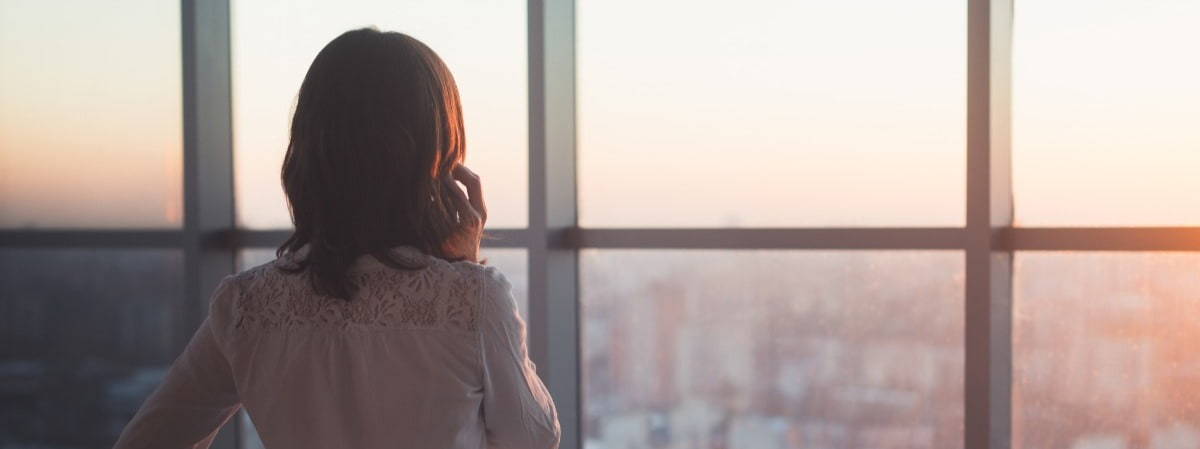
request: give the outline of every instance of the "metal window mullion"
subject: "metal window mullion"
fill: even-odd
[[[1013,228],[1005,230],[1003,239],[1008,248],[1017,251],[1200,251],[1200,227],[1129,227],[1125,228]]]
[[[181,9],[184,142],[183,149],[184,224],[183,231],[184,261],[182,323],[174,334],[176,338],[174,348],[180,353],[192,334],[206,316],[210,298],[221,279],[235,271],[235,253],[227,238],[234,222],[230,65],[230,25],[229,0],[181,0]],[[238,419],[231,419],[212,444],[212,448],[236,448],[240,444]]]
[[[529,342],[531,355],[556,402],[562,431],[562,449],[581,448],[580,392],[578,250],[561,244],[564,235],[576,227],[575,67],[574,0],[528,0],[529,124],[529,297]]]
[[[616,228],[568,229],[550,240],[550,248],[587,249],[714,249],[931,250],[961,250],[965,248],[966,228]],[[1148,227],[1006,227],[993,236],[996,240],[992,247],[1013,251],[1059,251],[1200,252],[1200,226]],[[184,229],[142,229],[120,230],[97,228],[74,229],[0,230],[0,249],[180,249],[185,239]],[[275,248],[291,233],[286,229],[243,230],[207,235],[210,241],[236,250],[247,249]],[[535,237],[526,229],[489,229],[483,244],[485,248],[526,248]]]
[[[580,249],[694,249],[893,250],[962,250],[966,248],[967,228],[587,228],[560,231],[549,239],[549,248]],[[1150,252],[1200,252],[1200,226],[1174,227],[1008,227],[993,233],[992,248],[1010,251],[1127,251]],[[181,230],[146,230],[118,231],[83,229],[79,230],[0,231],[0,248],[177,248],[183,243]],[[276,248],[292,231],[285,229],[239,230],[223,237],[236,249],[256,248]],[[483,244],[485,248],[528,248],[535,239],[546,240],[544,230],[535,234],[527,229],[489,229]]]
[[[719,249],[738,250],[761,249],[904,250],[960,250],[964,248],[966,237],[965,228],[723,228],[706,229],[700,228],[652,229],[576,229],[567,234],[564,244],[576,248],[645,249]]]
[[[237,249],[251,248],[256,249],[274,249],[284,242],[293,231],[289,229],[270,229],[256,230],[238,229],[228,236],[231,245]],[[526,229],[509,229],[487,229],[482,244],[483,248],[527,248],[532,240],[531,233]],[[4,238],[0,234],[0,239]]]
[[[964,447],[971,449],[1007,449],[1011,447],[1012,311],[1012,253],[1003,240],[1004,230],[1011,227],[1013,214],[1011,180],[1010,132],[1011,0],[968,0],[967,203],[964,368]]]
[[[69,230],[0,230],[0,248],[69,249],[88,249],[105,248],[128,249],[177,249],[183,246],[184,232],[180,229],[111,230],[107,229],[73,229]]]

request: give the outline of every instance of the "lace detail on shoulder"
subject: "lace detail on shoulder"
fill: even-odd
[[[280,270],[271,263],[238,275],[242,295],[237,299],[234,329],[297,329],[365,327],[380,328],[442,328],[473,333],[477,331],[479,318],[478,303],[480,284],[478,277],[462,272],[453,265],[443,262],[434,262],[425,268],[417,270],[401,270],[384,267],[352,273],[351,278],[356,288],[356,295],[351,301],[315,295],[304,275]]]

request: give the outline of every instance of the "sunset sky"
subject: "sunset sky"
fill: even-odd
[[[0,0],[0,227],[154,227],[179,226],[182,219],[182,105],[178,3],[148,0],[102,2],[80,1],[47,2]]]
[[[1200,225],[1200,81],[1200,26],[1200,2],[1188,0],[1121,1],[1113,0],[1039,0],[1018,2],[1014,37],[1013,154],[1017,223],[1027,225]]]
[[[580,219],[583,226],[961,226],[965,220],[965,0],[830,0],[736,2],[579,0],[577,25]],[[1200,67],[1194,48],[1200,40],[1200,3],[1189,0],[1040,0],[1018,3],[1015,29],[1013,150],[1018,223],[1025,225],[1200,225]],[[147,0],[39,2],[0,0],[0,227],[172,227],[181,224],[181,98],[178,3]],[[526,15],[523,1],[233,1],[233,104],[237,199],[241,223],[255,228],[288,225],[278,178],[291,104],[308,64],[325,43],[347,29],[369,25],[406,32],[426,42],[445,59],[459,82],[466,113],[469,164],[484,177],[494,227],[520,227],[526,223],[527,144]]]

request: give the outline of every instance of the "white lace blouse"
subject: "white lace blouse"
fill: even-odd
[[[559,443],[559,426],[553,402],[527,355],[524,323],[519,315],[506,278],[493,268],[465,262],[453,263],[424,255],[412,248],[393,249],[397,256],[427,265],[422,270],[396,270],[367,255],[355,262],[351,272],[357,291],[352,301],[315,296],[302,277],[279,269],[295,265],[298,256],[288,256],[225,279],[214,294],[209,315],[165,378],[122,433],[116,448],[207,448],[218,429],[239,407],[245,407],[267,449],[344,448],[555,448]]]

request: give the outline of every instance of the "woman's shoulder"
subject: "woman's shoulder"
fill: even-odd
[[[438,259],[431,264],[431,269],[452,273],[447,281],[455,285],[455,295],[458,299],[473,303],[473,307],[481,312],[479,314],[486,320],[488,316],[499,314],[505,317],[517,308],[515,300],[512,294],[512,285],[506,276],[496,267],[468,261],[447,261]]]
[[[242,328],[247,320],[275,309],[268,305],[270,297],[293,297],[302,293],[303,281],[297,282],[298,276],[284,276],[285,272],[281,270],[276,259],[227,276],[218,284],[210,305],[210,316],[218,327],[228,329]]]
[[[228,284],[228,288],[237,293],[234,298],[228,298],[234,301],[244,301],[246,293],[261,290],[278,291],[296,282],[300,276],[286,276],[293,273],[287,269],[287,261],[283,258],[277,258],[243,270],[228,276],[221,282],[222,287]]]
[[[470,280],[470,284],[474,287],[472,292],[485,319],[490,316],[494,318],[497,314],[505,318],[518,308],[512,292],[512,284],[504,274],[497,267],[469,262],[457,262],[453,264]]]

